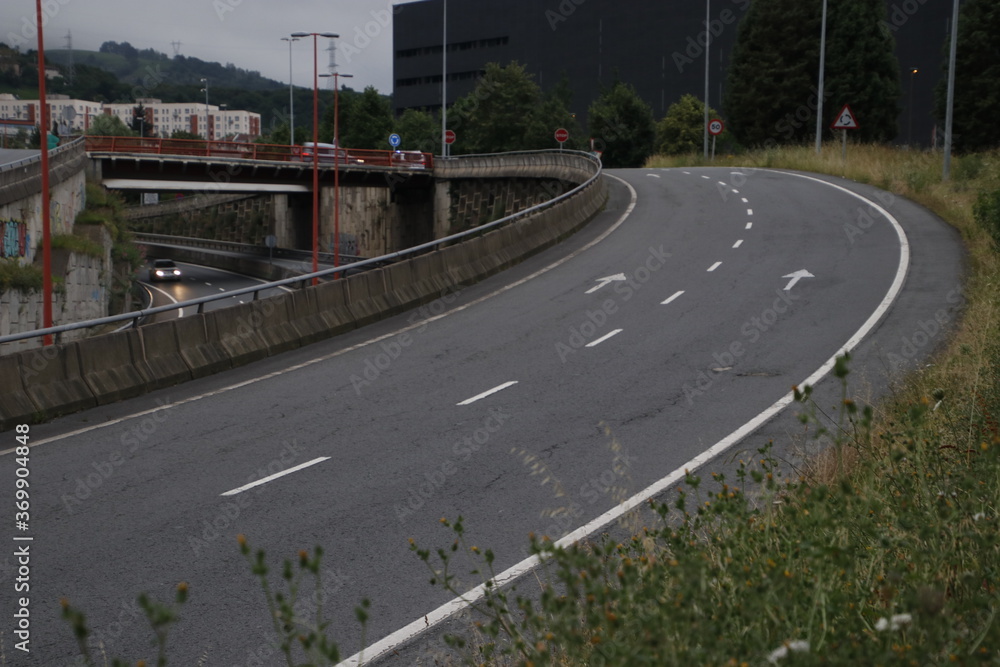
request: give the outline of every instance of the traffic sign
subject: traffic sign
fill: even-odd
[[[444,139],[446,144],[452,144],[456,141],[457,137],[456,133],[451,129],[445,131],[444,135]]]
[[[566,142],[569,137],[569,132],[564,128],[560,128],[555,131],[554,136],[555,140],[561,144]]]
[[[401,138],[399,134],[395,133],[391,133],[389,137],[389,144],[394,148],[399,146],[401,142]]]
[[[835,122],[831,126],[832,129],[858,129],[859,126],[853,113],[848,104],[845,104],[841,111],[839,113]]]
[[[714,119],[709,122],[708,127],[708,131],[711,135],[716,136],[720,135],[724,130],[724,124],[722,120],[718,119]]]

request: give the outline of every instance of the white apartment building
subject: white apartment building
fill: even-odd
[[[154,98],[140,98],[133,102],[104,104],[92,101],[71,99],[64,95],[53,94],[47,97],[50,117],[59,124],[60,135],[84,132],[88,129],[94,116],[104,113],[115,115],[131,128],[134,109],[141,103],[146,111],[146,121],[151,123],[153,136],[169,138],[174,131],[182,130],[213,140],[218,140],[239,135],[260,136],[261,115],[243,110],[228,109],[224,106],[208,105],[188,102],[166,103]],[[5,121],[19,121],[37,126],[40,115],[39,100],[19,100],[10,94],[0,94],[0,125]]]
[[[138,98],[135,103],[104,105],[105,112],[118,116],[122,121],[131,126],[134,109],[141,103],[146,113],[147,122],[152,124],[153,132],[156,136],[167,138],[175,131],[186,131],[213,140],[220,140],[240,134],[255,136],[260,135],[261,119],[260,114],[243,110],[228,109],[224,106],[209,105],[187,102],[166,103],[154,98]]]

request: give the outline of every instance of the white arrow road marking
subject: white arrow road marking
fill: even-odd
[[[803,278],[810,278],[816,276],[803,269],[781,277],[791,279],[784,289],[784,291],[789,291],[797,282]]]
[[[615,329],[607,334],[585,345],[585,347],[591,348],[596,346],[623,331],[623,329]]]
[[[274,474],[221,494],[223,496],[231,496],[236,495],[242,492],[297,471],[324,461],[330,459],[330,457],[319,457],[312,460]]]
[[[624,273],[620,273],[614,275],[597,279],[598,284],[585,292],[586,294],[590,294],[615,281],[626,281],[626,277]]]
[[[463,401],[456,405],[460,406],[468,405],[505,389],[518,383],[518,381],[509,381],[498,386]]]

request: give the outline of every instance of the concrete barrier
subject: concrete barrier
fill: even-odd
[[[218,339],[210,339],[208,334],[204,315],[199,314],[178,319],[175,324],[178,342],[180,347],[179,353],[184,362],[190,370],[193,378],[203,377],[232,368],[232,363]]]
[[[141,345],[142,354],[139,363],[140,370],[149,379],[148,390],[152,391],[188,381],[194,377],[181,355],[181,347],[177,331],[178,320],[170,320],[164,322],[152,324],[137,329]]]
[[[107,404],[140,395],[147,391],[151,380],[140,370],[141,352],[141,344],[137,331],[131,329],[82,340],[73,344],[77,346],[80,360],[81,375],[99,404]]]
[[[37,409],[28,397],[23,381],[20,364],[20,358],[16,356],[0,357],[0,403],[0,430],[8,430],[14,428],[19,424],[32,422]]]
[[[6,379],[0,393],[0,430],[20,422],[47,418],[126,398],[192,378],[202,377],[339,334],[446,295],[462,286],[473,284],[551,246],[575,232],[603,207],[606,197],[606,185],[600,179],[575,196],[507,226],[382,269],[373,270],[292,293],[131,330],[0,357],[0,377]],[[590,174],[570,159],[557,158],[554,163],[569,177],[583,179]],[[491,160],[480,170],[514,169]],[[520,165],[534,170],[537,165]],[[251,267],[235,265],[244,271]]]

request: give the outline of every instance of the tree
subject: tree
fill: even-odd
[[[389,149],[388,140],[394,124],[391,103],[388,97],[380,94],[374,86],[368,86],[361,94],[347,97],[347,104],[340,107],[340,132],[341,142],[345,147],[363,149]],[[341,103],[345,102],[345,97],[341,94]]]
[[[1000,129],[997,125],[995,117],[1000,100],[1000,43],[997,38],[1000,28],[1000,6],[993,0],[967,0],[961,7],[959,16],[953,118],[953,146],[956,151],[974,151],[1000,146]],[[939,83],[936,92],[936,115],[943,125],[946,113],[947,75]],[[947,74],[949,63],[946,55],[943,67]],[[944,52],[949,53],[949,43]]]
[[[187,130],[176,130],[172,132],[170,139],[193,140],[201,140],[204,138]]]
[[[566,129],[569,133],[569,138],[562,148],[573,150],[581,150],[586,147],[587,141],[574,113],[570,111],[573,94],[568,78],[564,75],[557,86],[548,94],[543,96],[542,100],[530,113],[529,128],[525,138],[524,149],[553,149],[559,147],[553,135],[558,128]]]
[[[525,138],[529,132],[533,113],[542,100],[541,90],[522,65],[512,61],[507,67],[494,63],[487,64],[485,72],[472,92],[457,102],[448,116],[448,127],[460,134],[463,152],[484,153],[505,152],[525,148]]]
[[[136,136],[137,133],[132,131],[119,117],[108,114],[101,114],[94,117],[90,124],[86,134],[97,136]]]
[[[147,111],[141,101],[137,106],[133,108],[131,127],[130,129],[136,134],[143,137],[149,137],[153,136],[153,125],[147,116]]]
[[[704,103],[695,96],[688,94],[670,106],[664,118],[657,124],[656,145],[657,152],[667,155],[676,155],[702,151],[704,143]],[[719,118],[718,112],[709,107],[709,118]]]
[[[400,150],[414,150],[433,153],[440,151],[441,141],[441,132],[440,121],[428,112],[408,108],[395,122],[395,132],[399,134],[401,138]]]
[[[808,143],[815,137],[821,17],[821,4],[796,0],[755,0],[742,19],[728,74],[728,91],[723,105],[730,128],[741,143],[753,146]],[[829,0],[823,127],[828,128],[843,105],[850,104],[861,125],[853,136],[863,141],[888,141],[897,134],[898,103],[901,88],[892,35],[883,28],[887,9],[883,0]]]
[[[608,167],[640,167],[654,150],[655,126],[651,107],[642,100],[631,85],[618,81],[608,90],[604,91],[589,109],[590,135],[598,141],[598,149],[603,151],[602,162]]]

